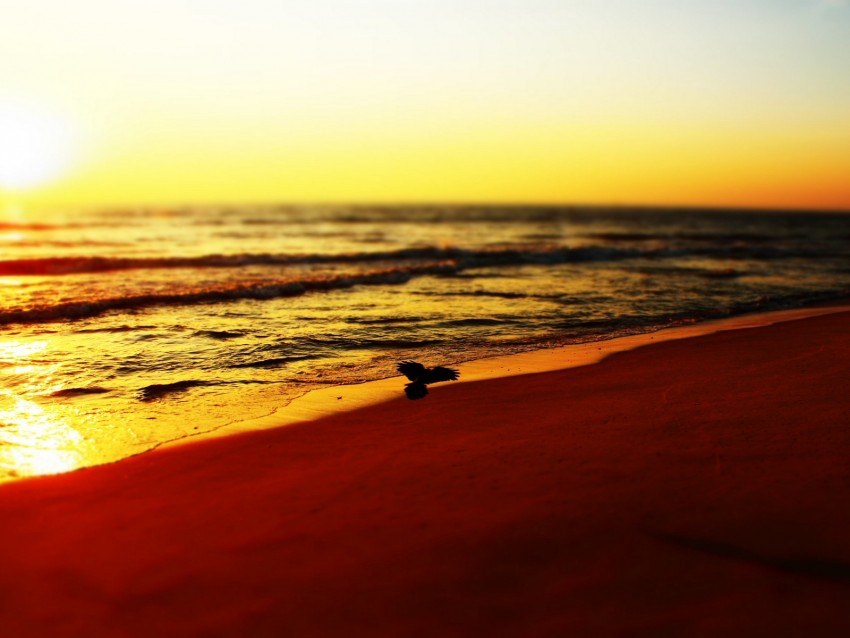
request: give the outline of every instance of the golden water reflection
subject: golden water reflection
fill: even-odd
[[[59,473],[82,467],[84,455],[81,448],[85,443],[83,436],[61,418],[51,413],[35,403],[4,389],[0,391],[0,469],[11,476],[24,476]]]
[[[97,386],[98,376],[86,372],[80,351],[96,339],[84,334],[75,342],[63,335],[39,335],[33,339],[24,338],[0,340],[0,483],[28,476],[60,473],[112,462],[151,450],[165,442],[180,440],[213,430],[233,422],[272,413],[284,398],[279,387],[261,384],[254,388],[241,388],[230,397],[200,389],[188,397],[177,395],[169,402],[142,401],[136,388],[159,381],[156,371],[138,377],[136,386],[123,386],[119,383],[110,384],[107,389]],[[189,404],[194,413],[204,415],[196,421],[186,419]]]
[[[42,352],[47,349],[48,345],[47,341],[42,340],[38,341],[25,342],[13,341],[0,342],[0,361],[7,364],[19,362],[23,359]]]
[[[63,416],[7,388],[0,388],[0,481],[4,477],[16,477],[60,473],[83,466],[85,439]],[[59,365],[52,362],[34,360],[33,356],[43,354],[49,347],[49,343],[43,340],[26,342],[11,340],[0,342],[0,363],[7,378],[17,377],[16,390],[20,392],[42,392],[52,389],[54,373]]]

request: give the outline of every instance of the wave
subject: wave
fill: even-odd
[[[645,274],[645,275],[674,277],[685,276],[698,277],[704,279],[733,279],[743,277],[748,275],[750,271],[731,268],[705,268],[682,266],[671,266],[659,265],[653,266],[645,265],[634,269],[634,272]]]
[[[389,325],[396,324],[409,325],[412,323],[423,322],[427,320],[426,317],[411,315],[409,316],[366,317],[347,317],[342,319],[345,323],[361,325]]]
[[[256,361],[254,361],[234,364],[228,367],[237,369],[246,368],[261,368],[261,369],[282,367],[294,362],[323,358],[322,355],[292,355],[294,356],[280,357]]]
[[[21,259],[0,261],[0,276],[44,276],[96,273],[121,270],[160,269],[238,268],[255,265],[265,266],[319,264],[339,264],[412,261],[453,261],[463,266],[534,262],[549,263],[570,260],[579,261],[633,256],[646,251],[605,248],[537,248],[531,247],[472,250],[456,248],[420,247],[386,251],[328,254],[254,254],[212,255],[193,257],[133,258],[107,257],[70,257]]]
[[[208,338],[216,340],[228,340],[230,339],[244,337],[245,333],[241,331],[235,331],[202,330],[194,332],[193,336]]]
[[[35,323],[88,318],[112,311],[128,311],[159,306],[215,304],[249,299],[266,300],[297,296],[310,292],[328,291],[349,288],[359,285],[389,285],[406,283],[414,276],[446,274],[452,271],[453,266],[444,264],[430,264],[425,266],[382,269],[356,275],[327,276],[266,283],[169,293],[133,295],[121,297],[59,303],[51,306],[0,312],[0,325],[19,323]]]
[[[738,244],[716,246],[672,247],[619,247],[608,245],[595,245],[578,247],[544,246],[493,247],[475,250],[451,247],[419,247],[385,251],[348,253],[286,254],[256,253],[186,257],[136,258],[102,257],[66,257],[35,259],[20,259],[0,261],[0,276],[52,276],[96,273],[125,270],[229,268],[240,268],[248,266],[273,266],[325,264],[367,264],[379,262],[453,262],[459,270],[477,267],[518,264],[543,264],[619,260],[644,257],[649,258],[695,256],[740,259],[751,258],[815,257],[843,256],[844,253],[832,255],[822,247],[745,246]]]
[[[723,269],[708,270],[698,273],[698,276],[707,279],[734,279],[742,277],[746,275],[746,272],[730,268]]]
[[[336,338],[307,338],[303,342],[317,348],[327,347],[338,350],[407,349],[427,347],[438,345],[445,343],[443,339],[405,339],[389,338],[385,339],[351,338],[341,340]]]
[[[157,326],[149,325],[140,325],[136,326],[124,325],[119,326],[115,326],[99,328],[83,328],[76,331],[79,334],[113,333],[121,333],[148,330],[153,330],[157,328]]]
[[[745,233],[739,232],[731,233],[691,233],[678,231],[667,233],[641,232],[617,232],[589,233],[582,236],[584,237],[612,242],[621,241],[626,242],[683,240],[692,241],[702,241],[715,243],[734,242],[745,242],[757,243],[774,242],[781,238],[774,235],[759,233]],[[782,235],[781,240],[796,239],[805,239],[805,235]]]
[[[182,393],[194,388],[203,387],[220,387],[227,386],[236,387],[248,385],[271,385],[276,382],[260,379],[242,379],[226,381],[191,379],[168,383],[146,385],[139,389],[136,394],[138,400],[144,402],[150,402],[162,400],[170,395]]]
[[[0,312],[0,325],[82,319],[113,311],[132,311],[155,306],[215,304],[249,299],[266,300],[297,296],[307,293],[344,289],[356,286],[403,284],[418,276],[458,277],[465,270],[497,266],[544,265],[622,260],[636,258],[656,259],[696,254],[737,258],[752,258],[757,251],[759,258],[778,258],[788,253],[762,246],[756,251],[739,251],[735,246],[709,251],[674,251],[668,248],[639,249],[591,246],[580,248],[495,248],[475,250],[427,247],[381,252],[332,255],[276,255],[262,254],[152,259],[68,258],[0,262],[0,274],[46,272],[58,273],[81,272],[137,267],[235,267],[249,264],[370,263],[393,262],[397,265],[360,272],[336,275],[320,275],[247,284],[224,285],[217,287],[64,302],[26,309],[12,309]],[[468,294],[521,299],[526,293],[491,291],[476,291]],[[740,276],[732,269],[708,275],[719,278]],[[822,252],[816,252],[818,258],[829,257]],[[211,338],[230,338],[222,334]]]
[[[539,295],[517,292],[506,292],[483,290],[477,290],[473,291],[467,291],[439,293],[434,293],[427,291],[416,292],[419,295],[423,295],[469,297],[490,297],[506,299],[546,298],[551,296],[547,295]]]
[[[464,319],[452,320],[444,323],[447,325],[457,327],[475,327],[500,326],[510,322],[502,319],[484,318],[468,318]]]
[[[83,387],[67,388],[53,392],[48,396],[55,398],[70,398],[80,396],[96,394],[102,394],[112,392],[109,389],[97,386],[92,386],[90,387]]]
[[[58,229],[62,227],[53,224],[31,223],[0,222],[0,231],[49,231]]]
[[[198,380],[185,380],[176,382],[161,384],[152,384],[144,387],[139,390],[138,395],[139,401],[148,402],[161,399],[169,394],[180,393],[192,388],[201,386],[214,385],[211,382]]]

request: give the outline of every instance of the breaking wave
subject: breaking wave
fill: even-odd
[[[327,276],[249,285],[239,285],[174,293],[144,294],[94,300],[65,302],[45,307],[0,312],[0,325],[15,323],[30,323],[82,319],[117,310],[125,311],[157,306],[210,304],[229,302],[246,299],[265,300],[297,296],[309,292],[343,289],[359,285],[388,285],[405,283],[415,276],[449,274],[456,268],[449,264],[431,264],[424,266],[385,269],[354,275]]]
[[[152,384],[144,387],[139,390],[138,397],[140,401],[147,402],[159,400],[170,394],[181,393],[186,391],[192,388],[210,385],[214,385],[213,383],[197,380],[184,380],[171,383],[159,384]]]
[[[0,276],[50,276],[95,273],[123,270],[227,268],[241,268],[247,266],[271,266],[394,262],[452,261],[463,267],[518,263],[551,263],[628,258],[643,255],[652,256],[660,252],[655,250],[622,249],[602,247],[572,248],[499,248],[476,250],[454,248],[422,247],[386,251],[328,254],[256,254],[210,255],[194,257],[125,258],[109,257],[66,257],[35,259],[21,259],[0,261]]]
[[[669,245],[635,246],[594,245],[573,247],[553,246],[516,246],[470,249],[451,247],[420,247],[383,251],[344,253],[290,254],[253,253],[183,257],[131,258],[85,256],[0,260],[0,276],[56,276],[130,270],[242,268],[248,266],[283,266],[337,264],[352,264],[440,262],[452,262],[458,270],[495,265],[528,264],[551,264],[575,262],[611,261],[639,258],[698,257],[740,259],[755,258],[829,257],[834,255],[824,251],[823,246],[811,247],[766,246],[753,234],[751,246],[735,243],[734,238],[715,246],[695,245],[677,248]],[[612,241],[613,235],[599,235]]]
[[[147,292],[113,297],[66,301],[27,308],[10,308],[0,312],[0,325],[82,319],[113,311],[132,311],[155,306],[212,304],[247,299],[266,300],[297,296],[305,293],[335,290],[357,286],[404,284],[414,278],[423,276],[464,277],[464,271],[497,266],[546,265],[627,260],[637,258],[657,261],[685,256],[720,257],[727,259],[773,259],[802,256],[798,248],[760,246],[748,247],[733,245],[676,249],[669,247],[623,247],[595,245],[582,247],[508,247],[469,249],[450,247],[418,247],[387,251],[332,254],[266,254],[211,255],[199,257],[126,258],[104,257],[67,257],[0,261],[0,275],[26,276],[30,275],[53,276],[137,269],[189,268],[241,268],[247,266],[350,264],[358,268],[350,273],[296,277],[281,279],[270,272],[269,279],[259,282],[198,287],[165,292]],[[743,272],[730,268],[703,273],[704,278],[738,278]],[[489,291],[473,291],[459,294],[522,298],[526,293]],[[228,339],[239,335],[222,332],[205,335],[213,339]],[[819,258],[830,257],[821,250],[815,256]]]

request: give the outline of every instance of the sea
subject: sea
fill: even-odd
[[[38,210],[7,209],[0,219],[0,481],[107,463],[271,413],[311,389],[397,376],[396,363],[409,358],[431,365],[449,365],[484,357],[605,339],[745,313],[798,307],[847,297],[850,286],[850,215],[837,213],[617,207],[252,205]]]

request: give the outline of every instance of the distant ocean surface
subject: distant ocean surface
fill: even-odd
[[[607,338],[747,312],[794,307],[847,295],[850,290],[850,216],[840,214],[583,208],[497,207],[321,207],[243,207],[72,211],[4,216],[0,227],[0,480],[116,460],[240,420],[262,416],[312,388],[394,376],[397,361],[408,358],[444,365],[487,356]]]

